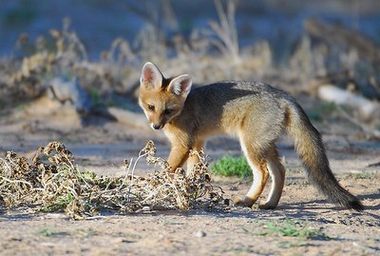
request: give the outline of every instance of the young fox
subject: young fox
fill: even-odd
[[[221,82],[201,87],[191,90],[192,81],[189,75],[185,74],[171,78],[165,78],[160,71],[154,64],[148,62],[143,66],[140,81],[139,103],[151,125],[155,129],[162,129],[172,144],[168,160],[171,171],[175,170],[187,161],[189,169],[199,160],[196,156],[189,156],[190,150],[200,151],[204,145],[205,140],[211,135],[228,134],[238,137],[243,151],[253,172],[253,183],[245,197],[237,199],[234,203],[244,206],[251,207],[261,194],[270,175],[272,183],[267,201],[259,207],[266,209],[274,209],[278,204],[284,185],[285,169],[279,160],[278,152],[275,144],[280,135],[285,131],[294,138],[296,149],[306,169],[309,178],[331,202],[360,211],[364,209],[360,201],[353,195],[339,185],[331,170],[320,135],[296,100],[286,93],[263,83],[234,81]]]

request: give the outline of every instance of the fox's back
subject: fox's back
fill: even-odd
[[[218,133],[222,132],[233,133],[237,133],[244,124],[246,118],[253,119],[258,126],[266,127],[269,122],[275,122],[283,119],[284,111],[284,105],[292,99],[288,94],[271,86],[262,83],[254,82],[228,81],[208,85],[196,88],[191,91],[185,103],[184,109],[179,118],[185,124],[193,123],[197,129],[204,130],[200,132],[213,133]]]

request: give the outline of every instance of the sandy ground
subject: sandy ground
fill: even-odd
[[[324,138],[332,168],[343,186],[360,198],[366,206],[366,210],[360,213],[338,208],[326,202],[307,181],[290,141],[286,138],[279,142],[280,151],[285,160],[287,172],[285,188],[278,209],[269,211],[256,209],[230,208],[223,210],[201,210],[186,212],[149,212],[132,215],[104,215],[81,221],[73,221],[60,214],[34,214],[25,209],[14,211],[2,211],[0,215],[0,255],[7,255],[151,255],[375,255],[380,254],[380,166],[368,167],[368,165],[380,162],[380,143],[368,141],[347,141],[344,136],[325,134]],[[107,123],[102,126],[91,126],[71,130],[42,128],[30,120],[14,122],[9,119],[3,119],[0,132],[0,151],[13,150],[30,155],[38,145],[44,145],[53,138],[63,141],[73,152],[79,165],[85,168],[90,168],[101,174],[112,175],[123,174],[122,161],[137,155],[147,139],[154,138],[157,143],[159,155],[165,156],[169,148],[162,136],[136,129],[128,129],[117,123]],[[238,143],[227,138],[218,138],[208,142],[207,151],[211,162],[225,154],[239,155],[240,151]],[[213,177],[215,184],[223,188],[227,196],[246,193],[251,181],[242,181],[235,178],[227,178]],[[298,227],[318,231],[318,236],[308,239],[301,236],[287,237],[278,231],[271,231],[271,226],[280,227],[289,222]],[[137,171],[142,175],[149,171],[149,167],[142,162]]]

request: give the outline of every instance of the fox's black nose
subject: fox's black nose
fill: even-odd
[[[159,124],[153,124],[153,128],[157,130],[161,128],[161,125]]]

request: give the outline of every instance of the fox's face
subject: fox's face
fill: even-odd
[[[186,74],[168,79],[164,78],[162,74],[154,64],[148,62],[143,66],[140,81],[139,104],[143,110],[150,124],[153,129],[161,129],[174,118],[180,114],[183,108],[187,96],[190,91],[192,83],[191,78]]]

